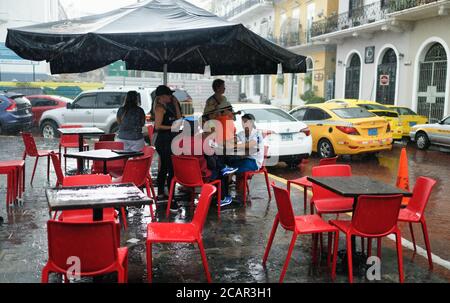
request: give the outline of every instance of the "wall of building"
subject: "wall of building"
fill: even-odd
[[[397,53],[398,66],[397,89],[395,104],[416,108],[418,73],[418,66],[420,51],[427,44],[433,41],[442,42],[447,51],[447,58],[450,59],[450,35],[449,31],[450,25],[450,16],[442,16],[438,17],[416,21],[410,31],[400,33],[396,33],[391,31],[383,32],[377,32],[372,39],[355,38],[345,39],[342,43],[337,45],[336,85],[336,97],[344,97],[345,73],[345,69],[350,52],[358,52],[361,56],[362,72],[361,80],[360,99],[374,100],[376,95],[376,81],[377,59],[380,55],[385,47],[392,46]],[[375,46],[375,62],[372,64],[364,64],[364,54],[366,46]],[[446,105],[444,113],[449,114],[450,88],[446,89]],[[447,88],[450,87],[450,65],[448,62],[447,67]],[[403,54],[403,58],[399,57],[398,54]]]

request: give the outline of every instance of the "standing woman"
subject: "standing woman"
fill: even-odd
[[[139,94],[135,91],[129,91],[127,94],[124,106],[120,107],[117,113],[117,121],[119,125],[119,129],[117,141],[124,143],[124,150],[128,151],[141,152],[145,145],[144,137],[142,131],[142,129],[145,124],[145,112],[140,106]]]
[[[158,199],[165,199],[167,196],[164,191],[165,185],[169,188],[174,174],[173,169],[171,156],[172,156],[171,144],[173,139],[179,133],[175,132],[172,132],[172,127],[177,128],[172,124],[181,118],[181,114],[180,107],[176,98],[172,96],[173,92],[169,87],[162,85],[156,89],[155,122],[155,129],[156,135],[155,146],[160,159],[160,166],[157,179],[158,189]],[[171,209],[175,210],[179,209],[177,203],[171,203]]]

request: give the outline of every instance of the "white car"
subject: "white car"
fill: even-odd
[[[295,167],[300,163],[302,159],[308,158],[312,152],[312,138],[308,126],[304,123],[299,121],[282,109],[270,105],[245,103],[247,104],[233,104],[233,108],[235,112],[241,111],[241,114],[237,115],[235,125],[238,132],[242,131],[241,117],[245,114],[251,114],[255,116],[257,128],[262,131],[265,137],[265,145],[268,146],[268,155],[272,157],[278,157],[278,160],[286,163],[291,167]]]
[[[57,129],[63,124],[80,125],[83,127],[96,127],[101,129],[106,133],[115,133],[119,130],[116,118],[118,108],[122,106],[128,91],[135,90],[140,94],[141,106],[147,115],[150,111],[152,104],[151,92],[156,89],[150,88],[121,87],[119,88],[107,88],[82,92],[71,104],[68,103],[66,108],[60,108],[44,112],[40,120],[39,127],[44,138],[53,138],[59,136]],[[144,134],[147,134],[147,129],[145,126],[143,129]],[[150,119],[147,116],[147,121]]]

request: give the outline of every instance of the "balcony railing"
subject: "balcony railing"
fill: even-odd
[[[319,21],[313,23],[311,33],[313,38],[314,37],[338,31],[363,25],[368,24],[384,19],[386,15],[389,11],[389,5],[383,5],[381,1],[366,5],[341,14],[328,17],[323,20]],[[391,2],[397,2],[396,0]]]
[[[286,33],[282,33],[280,36],[269,40],[281,46],[286,47],[290,47],[303,45],[307,44],[312,41],[311,40],[311,32],[305,31],[291,31]]]
[[[225,13],[223,16],[224,18],[228,19],[243,12],[244,11],[252,7],[253,6],[260,4],[266,4],[273,5],[274,1],[272,0],[248,0],[236,7],[230,11]]]
[[[389,12],[391,13],[400,11],[431,3],[437,2],[439,0],[399,0],[395,1],[389,1]]]

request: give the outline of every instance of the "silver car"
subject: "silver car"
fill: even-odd
[[[411,128],[410,135],[411,140],[414,141],[419,149],[423,150],[427,149],[431,145],[444,146],[450,148],[450,116],[447,116],[438,123],[430,124],[424,124],[416,125]]]

